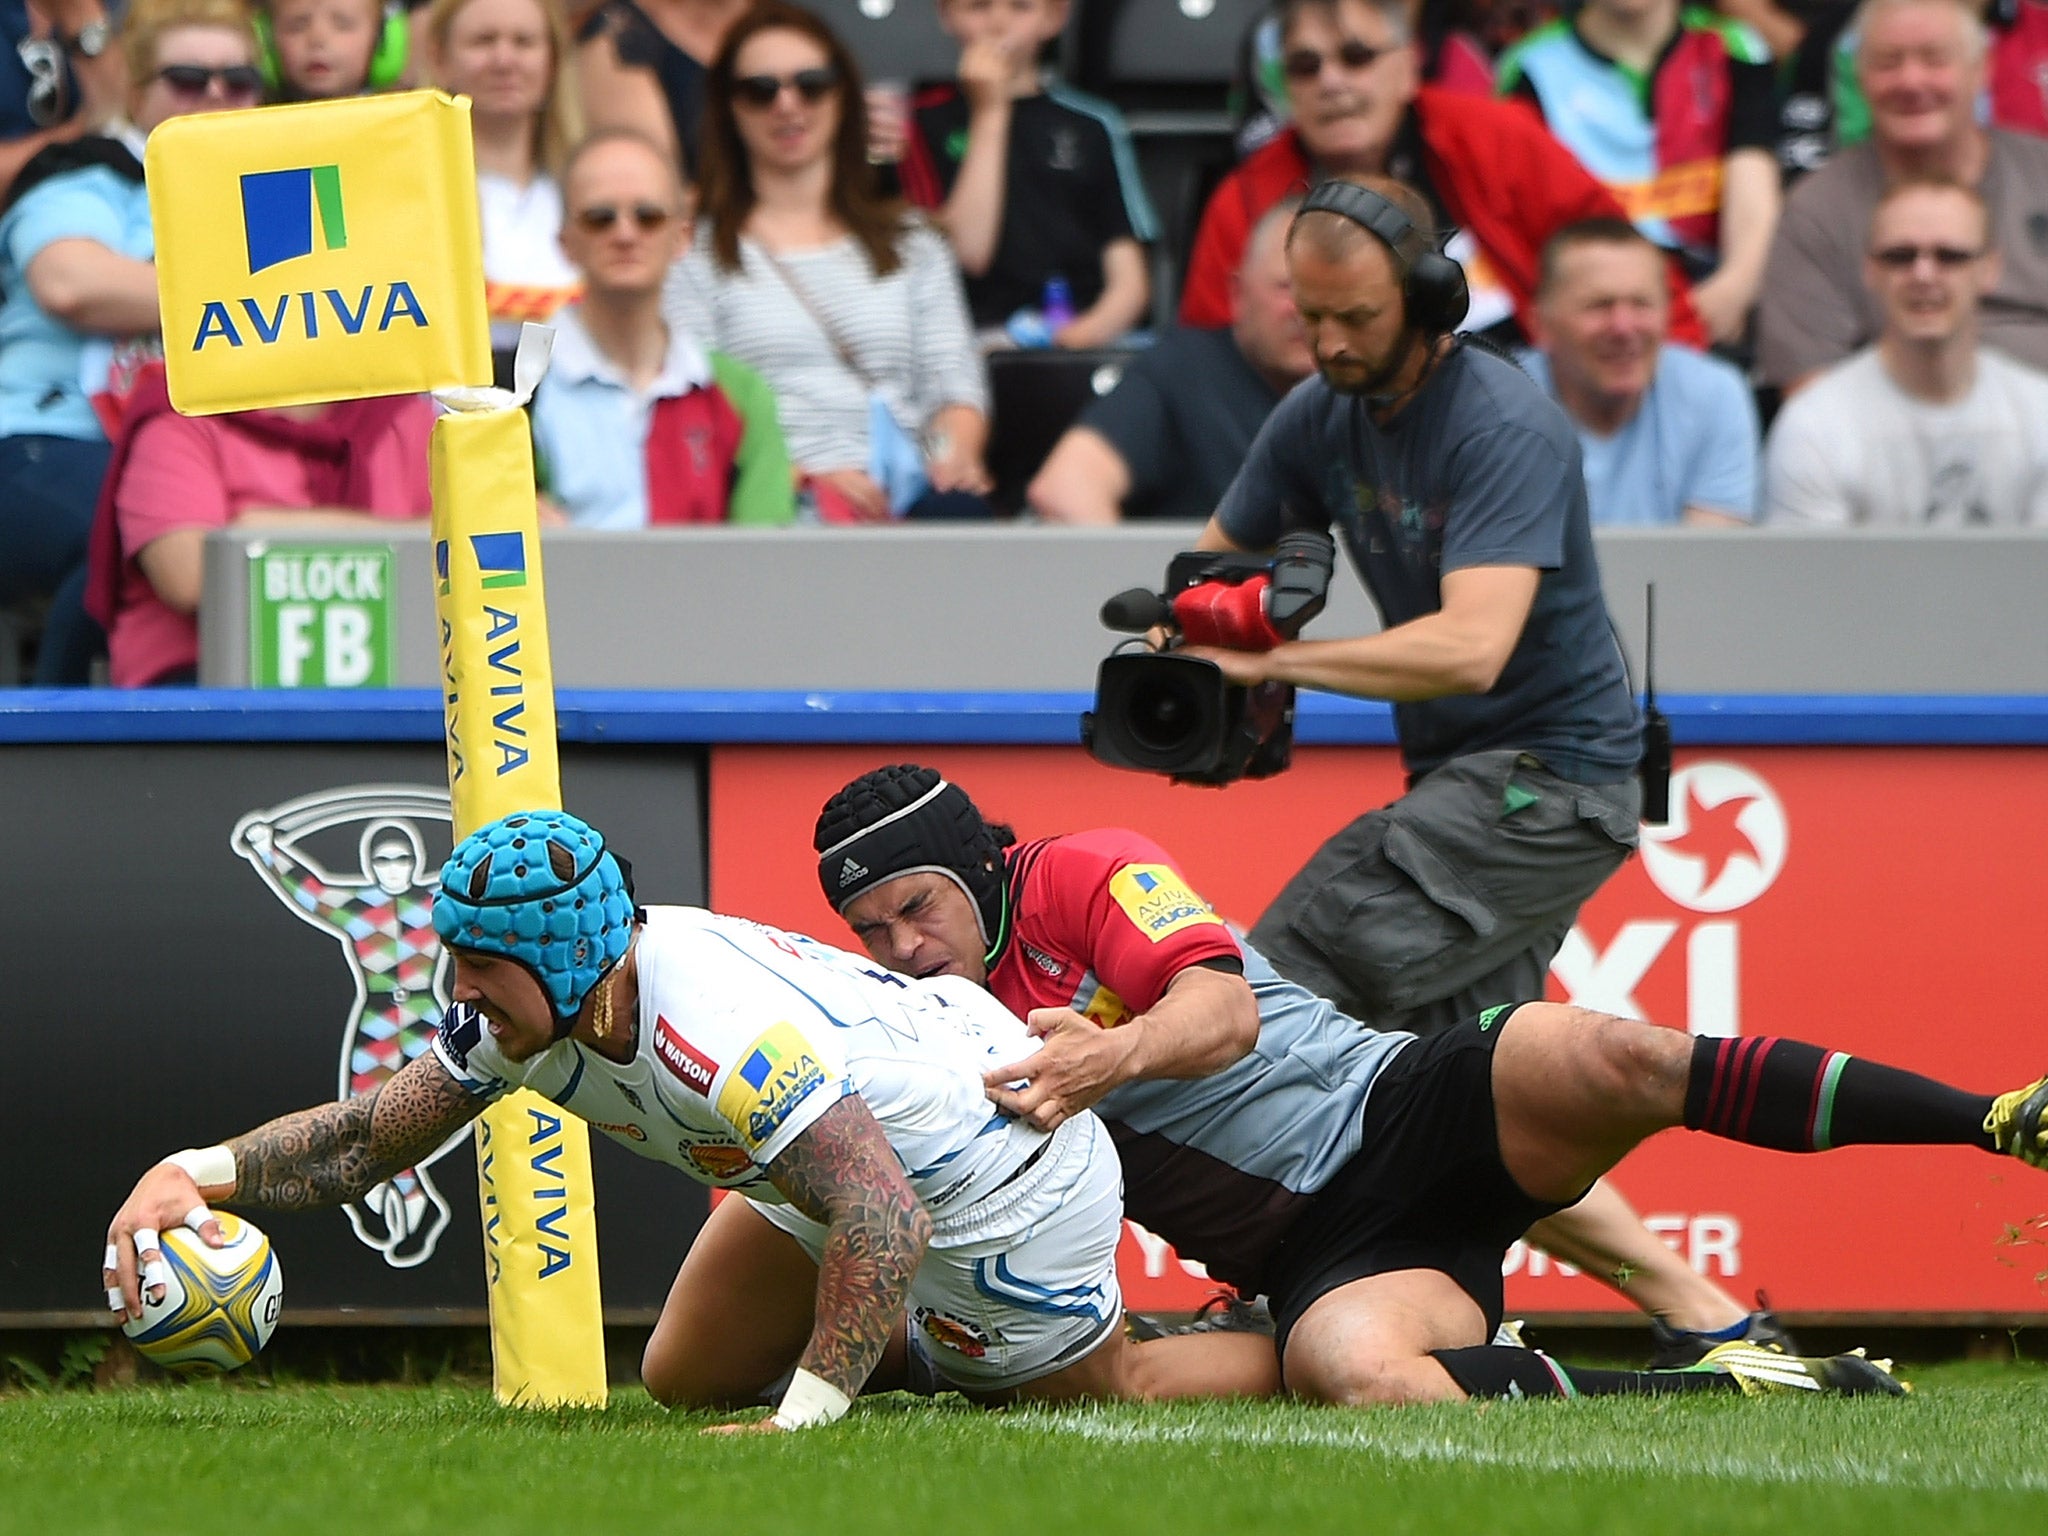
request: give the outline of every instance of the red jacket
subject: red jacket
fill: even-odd
[[[1471,233],[1509,290],[1523,331],[1533,336],[1532,311],[1542,244],[1561,227],[1588,217],[1628,217],[1618,201],[1518,103],[1482,99],[1424,85],[1411,106],[1421,135],[1427,176],[1450,221]],[[1202,216],[1182,296],[1180,321],[1189,326],[1222,326],[1231,323],[1230,281],[1256,219],[1291,191],[1306,190],[1312,171],[1298,135],[1291,127],[1245,160],[1217,187]],[[1691,304],[1688,281],[1674,257],[1670,270],[1672,297],[1670,340],[1704,347],[1706,335]]]

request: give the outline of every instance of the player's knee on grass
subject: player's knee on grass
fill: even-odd
[[[1324,1351],[1289,1351],[1285,1383],[1292,1393],[1308,1401],[1347,1407],[1403,1406],[1420,1403],[1461,1400],[1464,1394],[1438,1362],[1426,1354],[1410,1356],[1352,1352],[1337,1356]]]
[[[722,1371],[683,1341],[667,1336],[658,1328],[643,1352],[641,1371],[643,1384],[658,1403],[671,1409],[697,1409],[742,1406],[756,1402],[779,1373],[765,1368],[740,1374],[730,1369]]]

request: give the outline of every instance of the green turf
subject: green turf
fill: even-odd
[[[44,1536],[261,1530],[370,1536],[479,1531],[577,1536],[619,1530],[761,1536],[790,1530],[832,1536],[931,1531],[1151,1533],[1263,1530],[1282,1532],[1597,1532],[1956,1533],[2030,1528],[2048,1484],[2048,1369],[1965,1365],[1924,1370],[1913,1399],[1523,1403],[1365,1413],[1258,1404],[985,1413],[893,1397],[865,1403],[842,1425],[796,1436],[713,1440],[695,1432],[709,1418],[662,1413],[640,1392],[621,1393],[607,1412],[504,1412],[474,1387],[204,1385],[101,1392],[26,1392],[0,1397],[0,1530]]]

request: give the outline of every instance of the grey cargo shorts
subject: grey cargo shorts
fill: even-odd
[[[1530,753],[1508,749],[1456,757],[1425,776],[1394,803],[1361,816],[1329,839],[1282,891],[1249,934],[1251,942],[1281,973],[1374,1027],[1433,1032],[1494,1004],[1543,996],[1548,966],[1584,903],[1637,845],[1641,797],[1636,780],[1593,786],[1559,778]]]

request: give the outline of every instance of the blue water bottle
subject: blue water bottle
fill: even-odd
[[[1075,318],[1072,294],[1068,281],[1062,275],[1053,275],[1046,280],[1040,312],[1049,331],[1056,333]]]

